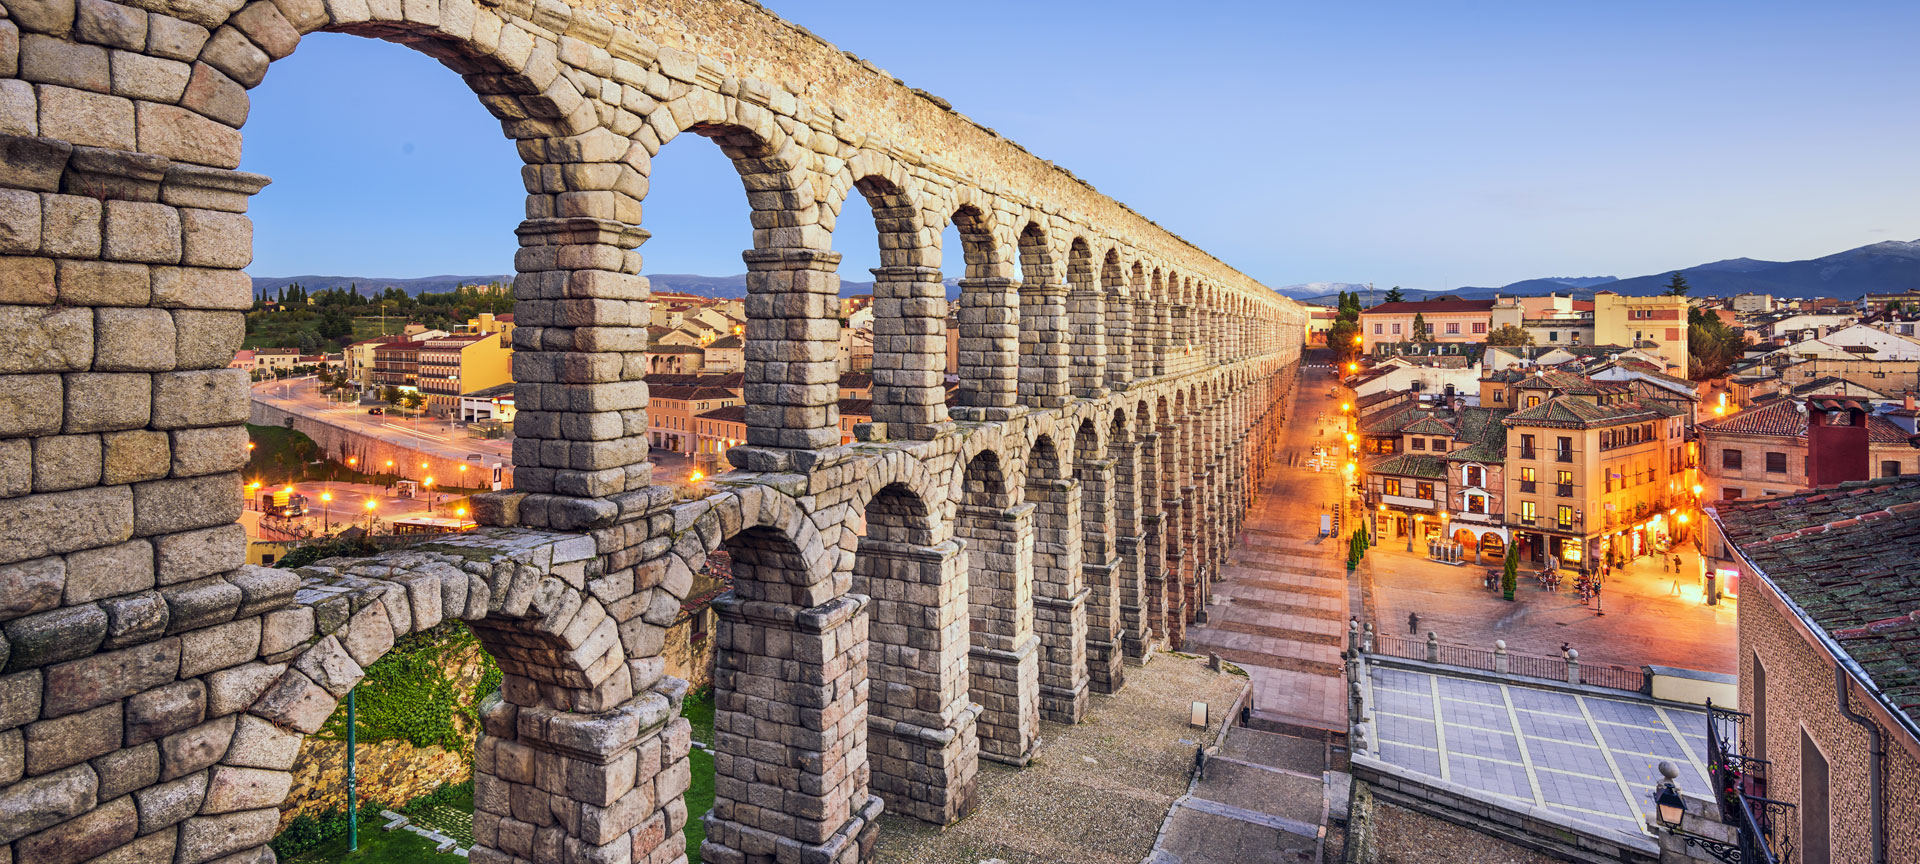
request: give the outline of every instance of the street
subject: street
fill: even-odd
[[[511,439],[487,439],[450,420],[383,414],[367,414],[369,406],[329,400],[321,393],[315,377],[253,383],[253,398],[257,401],[306,416],[325,418],[327,422],[373,437],[454,460],[463,460],[471,453],[483,453],[511,462]]]

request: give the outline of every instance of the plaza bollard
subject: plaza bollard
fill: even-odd
[[[1579,656],[1577,649],[1568,649],[1566,653],[1567,663],[1567,679],[1569,684],[1581,684]]]
[[[1427,636],[1427,661],[1431,663],[1439,663],[1439,644],[1437,638],[1437,634],[1430,630]]]
[[[1510,659],[1505,640],[1496,640],[1494,654],[1494,672],[1501,674],[1508,674],[1510,665]]]
[[[1363,632],[1363,639],[1361,647],[1361,651],[1370,653],[1372,650],[1372,643],[1374,639],[1374,625],[1369,621],[1365,626]]]

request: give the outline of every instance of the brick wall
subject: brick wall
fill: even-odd
[[[1754,681],[1756,656],[1766,671],[1766,758],[1772,760],[1767,797],[1801,805],[1801,734],[1809,735],[1828,759],[1832,864],[1868,864],[1871,860],[1867,731],[1843,717],[1838,710],[1831,657],[1822,649],[1808,643],[1788,619],[1775,593],[1754,580],[1743,594],[1739,623],[1741,709],[1751,712],[1755,709]],[[1911,828],[1920,822],[1920,744],[1896,729],[1883,727],[1888,862],[1920,861],[1920,835]],[[1852,709],[1867,714],[1861,692],[1854,690]],[[1796,849],[1805,831],[1795,824]]]

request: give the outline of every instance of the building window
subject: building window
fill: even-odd
[[[1529,395],[1527,398],[1527,407],[1529,408],[1538,406],[1541,400],[1538,395]]]
[[[1456,322],[1448,322],[1445,326],[1445,332],[1449,335],[1457,335],[1460,333],[1459,324]]]
[[[1527,459],[1531,459],[1536,458],[1535,447],[1535,436],[1531,434],[1521,434],[1521,447],[1520,458]],[[1529,474],[1532,469],[1526,469]]]
[[[1785,452],[1767,452],[1765,456],[1766,472],[1771,473],[1787,473],[1787,460]]]
[[[1416,497],[1421,499],[1430,501],[1434,499],[1434,485],[1430,482],[1418,482],[1416,486]]]
[[[1742,451],[1735,449],[1728,448],[1723,450],[1722,466],[1724,470],[1741,470],[1743,462],[1743,456]]]
[[[1536,492],[1536,475],[1534,467],[1521,467],[1520,484],[1521,492],[1526,493],[1532,493]]]
[[[1410,439],[1411,443],[1411,448],[1414,450],[1425,450],[1425,439],[1418,437],[1414,437]]]
[[[1898,460],[1883,460],[1881,464],[1881,477],[1897,477],[1902,475],[1901,464]]]
[[[1560,505],[1557,510],[1557,520],[1559,528],[1564,530],[1573,528],[1573,508],[1568,505]]]
[[[1549,331],[1548,336],[1548,342],[1555,342],[1559,341],[1560,331]]]
[[[1801,860],[1810,864],[1826,864],[1831,861],[1829,813],[1830,806],[1829,762],[1805,729],[1802,728],[1800,801],[1801,821]]]
[[[1378,322],[1374,323],[1374,335],[1381,335],[1383,331],[1383,324]]]
[[[1399,323],[1393,323],[1391,326],[1391,331],[1393,335],[1401,335],[1402,331],[1402,325]]]
[[[1467,466],[1465,469],[1465,484],[1474,487],[1484,487],[1484,469],[1478,466]],[[1897,463],[1893,463],[1896,468],[1895,474],[1897,475]]]
[[[1521,511],[1522,521],[1527,524],[1533,524],[1537,518],[1537,506],[1535,502],[1530,501],[1526,501],[1521,503]]]
[[[1573,475],[1571,471],[1558,471],[1556,490],[1556,495],[1563,498],[1572,497],[1574,491],[1573,482]]]
[[[1737,500],[1743,498],[1743,490],[1739,488],[1725,488],[1722,494],[1723,500]]]
[[[1493,401],[1497,404],[1504,404],[1504,390],[1496,390],[1493,391]]]
[[[1485,334],[1487,331],[1487,324],[1484,322],[1474,322],[1472,326],[1472,332],[1475,334]]]
[[[1385,478],[1383,481],[1383,493],[1387,495],[1401,495],[1401,481],[1397,478]]]
[[[1557,449],[1556,460],[1562,462],[1572,462],[1572,442],[1570,437],[1560,436],[1557,440]]]

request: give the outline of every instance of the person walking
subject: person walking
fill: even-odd
[[[1408,617],[1409,635],[1417,635],[1418,631],[1418,618],[1417,613],[1410,612]]]

